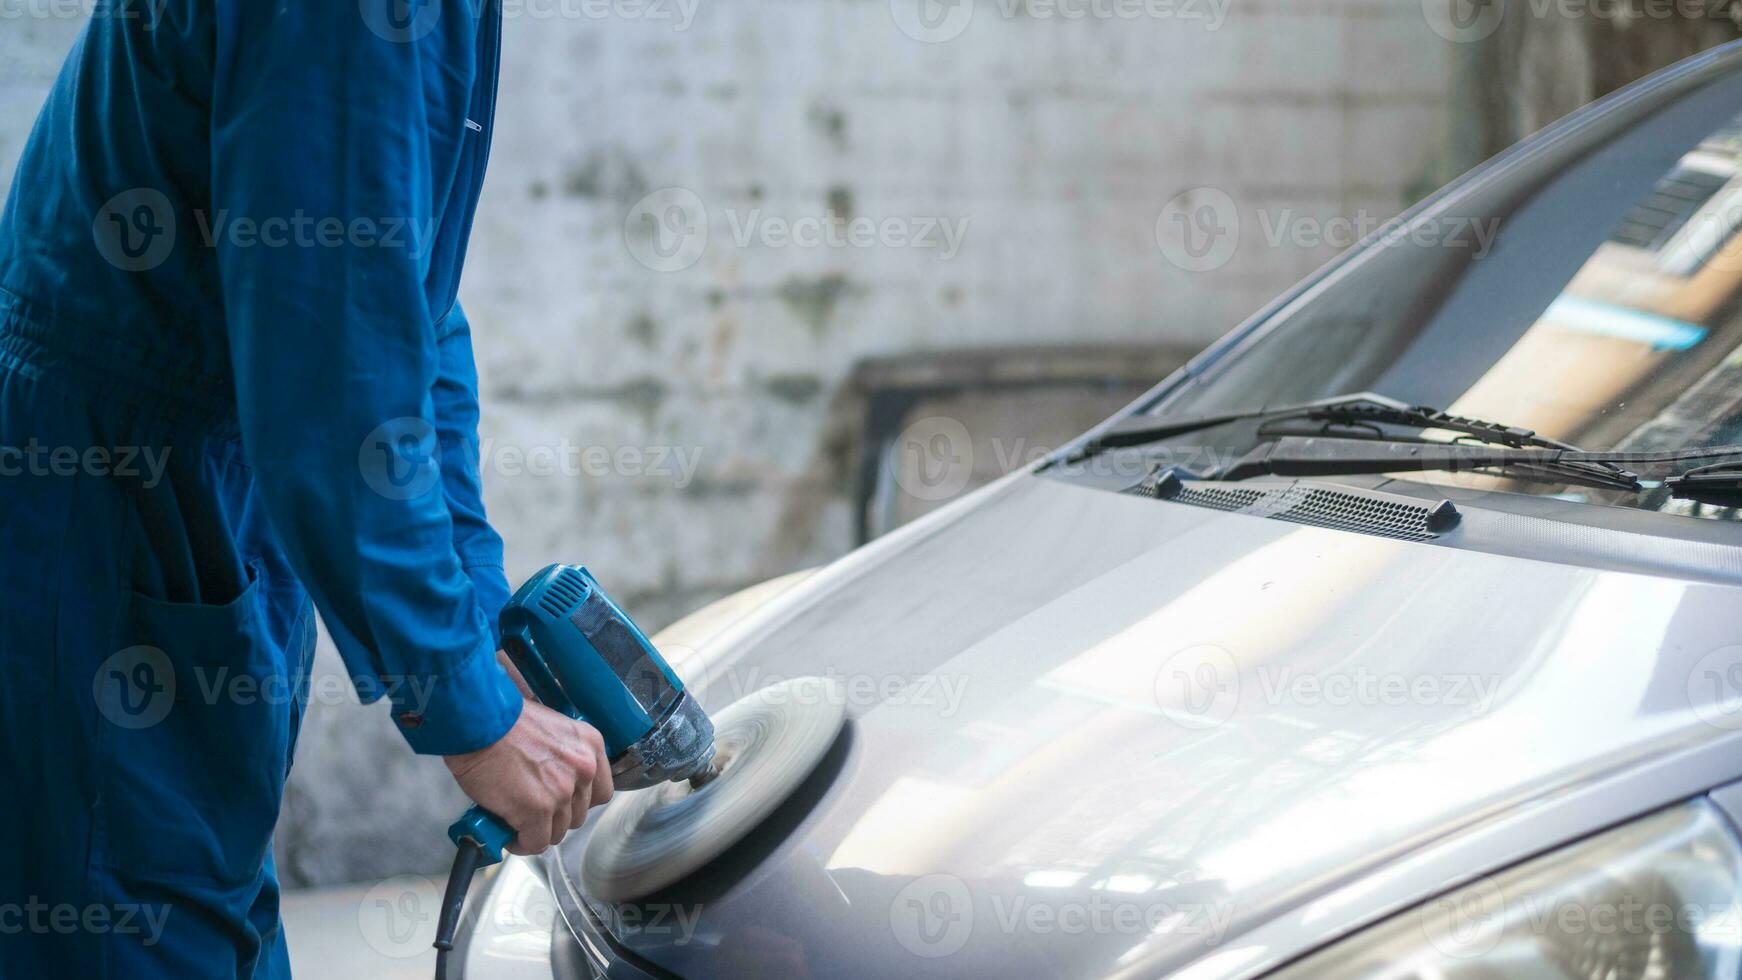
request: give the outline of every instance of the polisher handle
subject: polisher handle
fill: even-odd
[[[582,715],[566,694],[543,653],[535,643],[529,626],[523,622],[504,625],[501,637],[502,648],[528,685],[539,702],[572,718],[581,719]]]
[[[479,867],[488,866],[502,861],[505,848],[517,837],[516,831],[499,817],[478,805],[474,805],[448,828],[448,835],[457,846],[468,839],[477,844],[480,850]]]
[[[534,642],[528,628],[522,623],[505,629],[502,636],[502,647],[540,702],[571,717],[580,718],[579,713],[568,699]],[[499,817],[478,805],[474,805],[448,828],[448,835],[457,846],[469,838],[478,845],[480,852],[478,866],[482,867],[501,862],[506,847],[517,835],[515,830]]]

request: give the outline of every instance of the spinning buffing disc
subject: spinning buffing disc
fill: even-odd
[[[714,715],[717,777],[695,789],[687,782],[668,783],[618,795],[604,811],[590,837],[581,864],[583,891],[601,901],[618,902],[639,898],[682,879],[734,845],[777,808],[797,789],[831,747],[845,719],[845,698],[837,682],[812,676],[790,679],[748,695]]]

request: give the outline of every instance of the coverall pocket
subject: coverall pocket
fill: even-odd
[[[104,801],[109,864],[125,878],[207,881],[230,885],[247,883],[259,873],[268,852],[282,794],[295,689],[287,676],[282,654],[266,635],[260,604],[262,565],[248,564],[248,585],[238,597],[224,604],[169,602],[134,592],[130,595],[122,646],[99,673],[98,705],[110,731],[109,790]]]

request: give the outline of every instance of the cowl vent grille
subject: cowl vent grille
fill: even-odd
[[[1232,486],[1182,479],[1178,472],[1169,468],[1151,476],[1127,492],[1180,504],[1409,541],[1429,541],[1455,526],[1460,516],[1451,501],[1430,502],[1374,491],[1340,490],[1294,483]]]
[[[1226,512],[1237,512],[1253,505],[1265,497],[1265,493],[1259,490],[1216,487],[1200,487],[1196,488],[1183,488],[1169,500]]]

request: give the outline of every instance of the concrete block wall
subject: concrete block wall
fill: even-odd
[[[1474,161],[1459,151],[1456,81],[1468,53],[1433,30],[1420,2],[1361,0],[509,0],[492,161],[461,292],[473,322],[483,382],[486,494],[516,580],[549,560],[585,560],[649,627],[766,577],[831,559],[851,544],[852,420],[842,386],[864,356],[1016,344],[1207,342],[1347,244],[1349,231],[1384,219]],[[440,829],[458,802],[437,760],[411,760],[378,709],[338,702],[311,710],[279,840],[289,881],[357,880],[438,866],[447,853]],[[8,179],[36,107],[79,23],[24,0],[0,0],[0,178]]]

